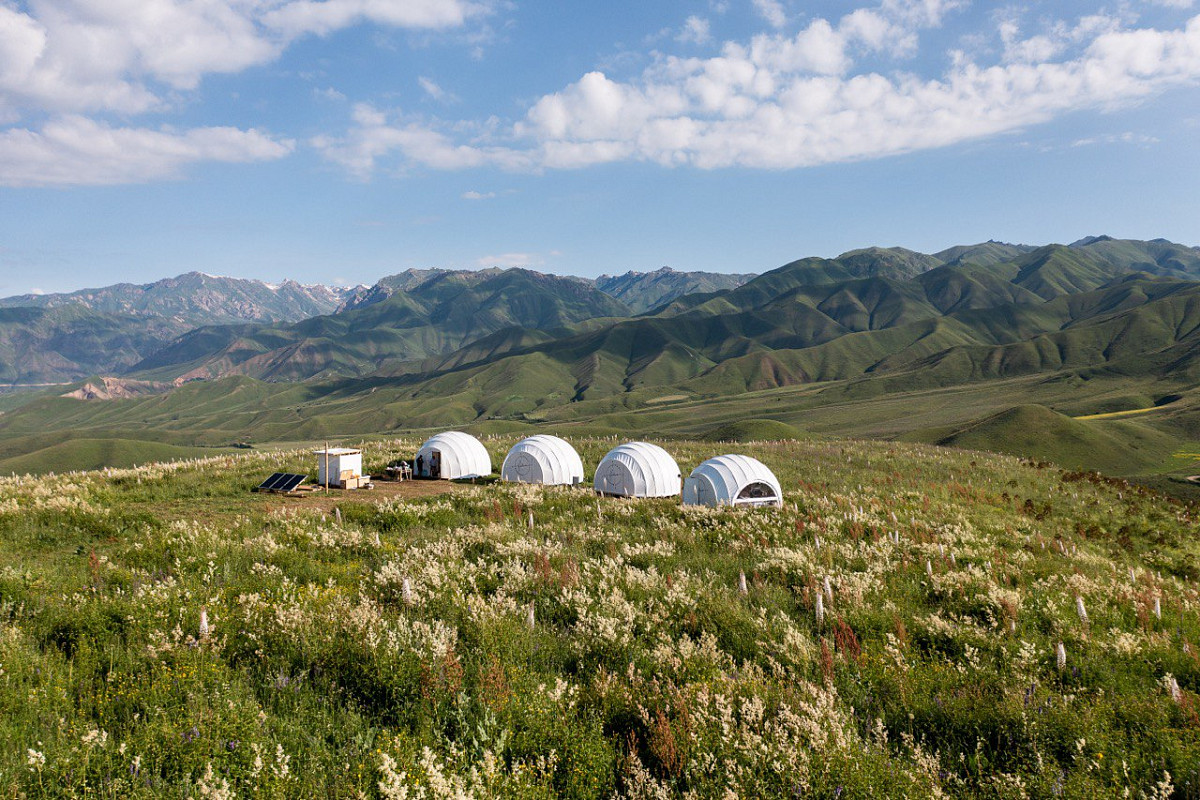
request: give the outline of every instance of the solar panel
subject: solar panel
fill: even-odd
[[[284,473],[275,472],[261,483],[257,488],[260,490],[271,490],[276,482],[282,477]]]
[[[256,490],[261,491],[288,492],[292,491],[304,481],[308,477],[305,475],[277,472],[268,477]]]
[[[277,487],[277,491],[290,492],[306,480],[307,475],[297,474],[285,474],[283,484]]]

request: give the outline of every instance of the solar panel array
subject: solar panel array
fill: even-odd
[[[304,481],[308,477],[304,475],[276,472],[269,477],[258,487],[258,491],[265,491],[288,492],[292,491]]]

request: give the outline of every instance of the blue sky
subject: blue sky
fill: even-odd
[[[990,238],[1041,244],[1099,233],[1200,244],[1200,0],[1097,4],[1048,1],[1008,5],[949,0],[890,0],[856,3],[738,0],[578,3],[516,0],[0,0],[0,295],[149,281],[191,270],[273,280],[355,284],[413,267],[529,266],[543,271],[587,275],[659,268],[759,272],[805,255],[830,255],[876,243],[929,251]]]

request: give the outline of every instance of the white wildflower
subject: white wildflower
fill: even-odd
[[[1171,697],[1172,701],[1178,704],[1182,702],[1182,692],[1175,677],[1168,672],[1160,681],[1161,684]]]
[[[378,786],[381,796],[387,800],[406,800],[409,796],[409,790],[406,772],[396,772],[397,764],[391,756],[385,753],[381,755],[380,772],[381,777],[378,782]]]
[[[832,603],[833,599],[833,589],[831,580],[829,576],[825,576],[823,583],[823,590],[826,600]]]
[[[46,762],[45,755],[41,752],[31,748],[27,750],[27,764],[30,769],[40,771],[44,766]]]
[[[817,626],[822,627],[824,622],[825,612],[823,596],[819,592],[816,596],[815,611],[815,617]]]
[[[748,589],[747,580],[744,571],[740,571],[738,579],[738,590],[740,594],[744,596],[748,594]]]
[[[290,774],[290,756],[284,750],[282,744],[277,744],[275,757],[276,763],[272,766],[272,770],[278,778],[288,778]]]
[[[933,578],[933,571],[931,562],[928,558],[926,561],[925,570],[927,576],[931,579]]]
[[[1057,668],[1061,670],[1065,669],[1067,657],[1064,643],[1061,641],[1057,643],[1056,650],[1056,658]]]
[[[1088,622],[1088,616],[1083,597],[1077,594],[1076,599],[1076,611],[1080,621],[1086,625]]]
[[[206,639],[210,636],[211,629],[206,608],[202,608],[200,612],[199,629],[198,627],[199,637],[202,640]]]
[[[528,604],[526,622],[529,629],[534,629],[536,625],[535,606],[533,602]]]
[[[106,731],[98,729],[91,729],[81,736],[81,742],[89,748],[96,747],[103,748],[106,744],[108,740],[108,735]]]
[[[205,770],[198,783],[197,787],[201,798],[209,798],[213,800],[231,800],[234,796],[228,783],[223,777],[214,775],[211,762],[206,765]]]
[[[1154,601],[1153,608],[1153,612],[1156,618],[1160,620],[1162,615],[1161,608],[1161,604],[1160,599],[1156,597]]]
[[[406,576],[402,579],[401,588],[401,597],[404,604],[410,606],[414,604],[415,598],[410,578]]]

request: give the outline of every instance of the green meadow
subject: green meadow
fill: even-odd
[[[1193,796],[1200,793],[1200,568],[1195,506],[1129,483],[1016,458],[909,443],[811,439],[746,444],[664,440],[685,475],[703,459],[724,451],[750,453],[775,470],[785,488],[785,508],[752,510],[685,508],[670,500],[598,499],[587,490],[469,482],[423,498],[379,490],[299,500],[248,491],[273,470],[313,470],[305,450],[254,451],[138,468],[0,481],[0,795],[15,797],[548,797]],[[415,451],[419,438],[367,442],[367,472]],[[570,435],[589,468],[617,441]],[[518,436],[506,432],[486,439],[496,464]],[[779,429],[750,416],[729,440]],[[1041,410],[1027,409],[1018,424],[1047,424]]]

